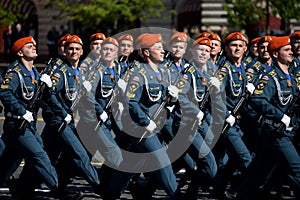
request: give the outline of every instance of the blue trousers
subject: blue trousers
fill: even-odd
[[[6,147],[0,159],[0,183],[3,184],[15,171],[19,166],[23,158],[25,158],[25,162],[27,167],[38,173],[49,188],[53,188],[58,184],[58,180],[57,175],[55,168],[51,164],[51,162],[46,152],[43,148],[43,144],[40,135],[36,131],[33,125],[29,124],[25,130],[24,134],[21,134],[18,128],[20,124],[18,120],[14,120],[7,118],[4,122],[4,132],[2,138],[4,142]]]
[[[249,169],[249,173],[246,179],[242,185],[238,193],[238,199],[256,199],[260,196],[257,195],[260,187],[265,184],[269,177],[273,167],[278,165],[287,175],[290,179],[293,184],[296,199],[300,199],[300,157],[298,152],[293,143],[295,133],[289,131],[285,131],[283,135],[279,136],[277,132],[274,128],[269,125],[264,125],[262,130],[264,131],[262,134],[262,143],[261,148],[257,156],[254,161],[253,165]]]

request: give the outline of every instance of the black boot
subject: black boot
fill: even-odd
[[[60,189],[59,187],[56,187],[52,188],[50,192],[50,196],[56,198],[56,199],[65,200],[81,200],[84,196],[82,192],[78,192],[73,194],[68,193],[66,190]]]
[[[17,199],[20,200],[28,200],[33,199],[34,193],[34,188],[27,184],[22,184],[20,180],[13,177],[11,177],[7,182],[8,187],[10,191],[12,197]]]

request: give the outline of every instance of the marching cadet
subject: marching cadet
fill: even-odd
[[[67,197],[58,187],[58,180],[56,171],[43,147],[43,143],[39,134],[36,130],[36,114],[31,111],[27,110],[29,104],[35,94],[35,90],[39,80],[45,83],[48,87],[52,87],[52,83],[50,77],[46,74],[42,74],[41,78],[33,63],[37,56],[35,40],[30,36],[19,39],[15,42],[11,50],[18,56],[18,59],[10,65],[6,73],[5,78],[1,86],[0,98],[5,108],[4,115],[5,115],[4,128],[3,126],[4,132],[2,136],[6,146],[5,150],[0,160],[0,174],[1,184],[9,179],[9,178],[15,171],[21,162],[22,159],[25,158],[26,164],[19,178],[18,182],[9,182],[10,186],[14,187],[17,197],[21,199],[29,199],[33,198],[33,188],[30,188],[31,178],[37,173],[51,190],[52,195],[58,198],[63,199]],[[24,131],[20,130],[20,125],[23,120],[26,120],[26,127]]]
[[[119,197],[126,187],[134,173],[134,172],[147,171],[147,166],[155,164],[156,170],[152,172],[157,183],[162,183],[167,193],[173,198],[179,193],[178,183],[176,181],[176,177],[171,167],[169,158],[164,148],[158,138],[156,129],[159,124],[159,120],[154,122],[152,118],[157,108],[161,105],[163,96],[169,94],[172,102],[176,102],[178,97],[178,89],[174,86],[170,86],[166,87],[164,84],[165,78],[165,74],[160,70],[159,65],[164,59],[164,53],[162,42],[161,34],[145,34],[139,44],[146,63],[141,63],[140,69],[132,75],[128,84],[126,95],[129,105],[124,107],[129,108],[128,112],[124,112],[122,118],[122,122],[127,124],[123,129],[131,139],[127,151],[132,152],[149,154],[151,151],[151,161],[145,156],[138,158],[133,164],[131,159],[124,159],[119,168],[113,172],[109,183],[101,196],[105,199],[115,199]],[[144,135],[146,130],[149,135]],[[156,154],[158,149],[159,155]],[[152,162],[148,164],[145,162]]]
[[[98,193],[100,183],[97,172],[90,162],[88,154],[77,136],[77,131],[75,126],[71,108],[72,104],[78,97],[78,89],[79,91],[81,82],[80,75],[78,68],[80,56],[83,54],[82,43],[81,39],[76,35],[72,35],[65,43],[66,59],[63,66],[55,70],[53,76],[51,77],[53,82],[53,87],[50,93],[49,101],[47,102],[50,109],[43,111],[43,115],[45,123],[45,127],[43,133],[43,139],[45,144],[45,148],[49,153],[52,163],[54,164],[60,159],[64,159],[66,158],[72,161],[78,168],[88,181],[93,187],[95,192]],[[73,171],[69,169],[60,168],[60,180],[63,187],[72,175]],[[67,168],[70,165],[66,165]]]
[[[295,104],[300,99],[296,96],[299,92],[299,88],[297,88],[297,81],[293,74],[289,72],[289,66],[293,60],[289,36],[277,37],[272,39],[269,44],[268,49],[273,60],[273,69],[264,74],[251,97],[250,103],[253,108],[264,117],[263,130],[261,137],[262,141],[261,149],[249,171],[248,175],[238,193],[238,199],[257,199],[266,198],[265,193],[259,189],[264,185],[271,172],[276,168],[280,168],[282,172],[286,172],[291,182],[295,192],[295,198],[299,200],[300,184],[300,160],[299,153],[294,146],[293,139],[295,135],[295,131],[299,126],[295,117]]]
[[[210,57],[211,46],[212,44],[210,38],[202,37],[193,42],[191,51],[192,57],[191,66],[188,71],[189,73],[190,79],[188,84],[184,84],[184,76],[177,86],[179,89],[179,100],[182,113],[182,123],[186,123],[186,127],[191,127],[196,126],[196,129],[190,129],[191,132],[189,138],[191,145],[187,151],[191,156],[197,165],[196,173],[194,173],[186,193],[186,199],[197,199],[199,187],[203,189],[208,189],[217,171],[217,164],[214,156],[209,146],[212,142],[214,135],[211,128],[213,123],[219,126],[223,124],[224,118],[221,114],[225,115],[225,106],[220,95],[220,82],[217,77],[216,78],[214,68],[209,68],[207,62]],[[192,112],[196,117],[191,117]],[[192,123],[187,119],[192,118]],[[205,97],[210,93],[210,97]],[[205,104],[206,98],[209,100]]]
[[[221,86],[221,91],[224,91],[226,95],[226,104],[227,110],[225,120],[225,126],[229,126],[229,128],[218,141],[213,150],[215,156],[218,163],[223,161],[225,155],[227,154],[229,158],[225,166],[219,166],[217,174],[214,183],[214,194],[216,197],[223,198],[225,193],[226,184],[235,171],[238,176],[234,176],[238,178],[246,169],[252,160],[252,157],[247,147],[242,139],[243,133],[239,125],[239,120],[234,116],[231,113],[242,96],[246,91],[253,93],[254,89],[254,85],[250,83],[247,83],[246,73],[242,62],[243,56],[247,48],[247,40],[243,34],[239,32],[233,32],[226,37],[224,43],[225,47],[226,59],[223,65],[219,67],[219,78],[222,83]]]
[[[106,36],[102,33],[95,33],[91,35],[89,39],[90,40],[90,44],[89,46],[91,51],[90,52],[87,56],[80,64],[80,73],[81,71],[83,81],[85,81],[91,72],[92,73],[96,73],[94,72],[98,69],[94,69],[100,64],[101,52],[101,45],[104,39],[106,39]],[[85,82],[84,87],[86,87],[89,92],[90,90],[90,84],[89,86],[87,82]]]
[[[269,43],[274,36],[263,36],[259,38],[257,44],[258,52],[259,56],[246,66],[246,74],[248,82],[254,84],[255,87],[258,83],[258,82],[261,77],[263,72],[270,71],[272,68],[272,59],[269,53],[268,48]],[[261,125],[259,121],[260,121],[260,115],[252,109],[248,103],[244,108],[241,113],[240,126],[244,133],[243,139],[251,153],[255,153],[259,149],[260,143],[260,134],[261,128],[260,130]]]
[[[210,58],[209,60],[216,65],[217,64],[221,54],[222,54],[222,41],[219,35],[214,33],[213,33],[208,36],[208,38],[211,40],[212,46],[211,45],[212,50],[211,48]]]
[[[249,48],[248,53],[244,59],[244,61],[245,65],[247,65],[254,61],[259,55],[258,50],[258,42],[260,38],[261,37],[255,37],[257,38],[252,39],[249,44]]]
[[[121,66],[122,70],[120,76],[123,77],[130,64],[131,64],[128,59],[129,59],[129,56],[133,53],[134,49],[133,45],[134,41],[133,36],[129,34],[125,34],[118,37],[119,49],[119,58],[118,60]]]

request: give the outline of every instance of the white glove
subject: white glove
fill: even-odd
[[[117,83],[119,88],[121,89],[124,94],[126,90],[126,83],[123,79],[119,79]]]
[[[52,81],[49,75],[46,74],[42,74],[42,76],[40,78],[41,81],[44,82],[50,89],[52,86]]]
[[[255,87],[252,83],[248,83],[246,86],[247,90],[251,93],[249,94],[253,94],[253,93],[255,89]]]
[[[84,87],[88,93],[91,92],[92,86],[90,82],[88,81],[84,81],[83,84]]]
[[[72,118],[73,117],[69,114],[68,113],[64,119],[64,121],[68,124],[71,122]]]
[[[231,116],[227,117],[225,121],[232,127],[234,124],[236,120],[234,116],[230,115]]]
[[[26,121],[30,123],[30,122],[34,121],[33,114],[33,113],[27,110],[26,109],[26,113],[22,116]]]
[[[204,114],[201,110],[200,111],[197,115],[198,116],[196,116],[199,122],[201,122],[203,120]]]
[[[216,93],[220,92],[220,87],[221,83],[219,79],[216,77],[210,77],[209,79],[209,83],[212,87],[213,85],[216,90]]]
[[[285,124],[286,128],[289,128],[290,123],[291,119],[290,117],[284,114],[281,120],[281,122]]]
[[[178,88],[176,86],[172,85],[171,85],[169,86],[168,87],[168,93],[172,98],[171,97],[171,102],[176,102],[178,99]]]
[[[108,115],[104,110],[103,112],[100,116],[100,118],[103,123],[106,122],[107,118],[108,120]]]
[[[154,121],[150,120],[150,122],[148,126],[146,128],[147,131],[151,133],[156,129],[154,128],[158,128],[157,127]]]
[[[121,114],[122,112],[123,114],[124,108],[124,107],[123,103],[119,102],[118,103],[118,108]]]

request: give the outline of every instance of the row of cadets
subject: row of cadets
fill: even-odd
[[[51,196],[62,199],[67,198],[67,194],[59,188],[58,181],[58,177],[55,169],[51,161],[43,147],[43,142],[39,134],[36,130],[36,113],[26,110],[35,93],[35,89],[40,81],[44,82],[48,86],[43,90],[48,90],[53,86],[50,78],[46,73],[40,76],[33,63],[37,56],[35,40],[30,36],[19,39],[15,42],[12,48],[13,52],[17,55],[18,59],[9,66],[5,76],[5,80],[1,83],[1,100],[5,108],[4,132],[2,136],[6,146],[3,154],[0,159],[0,166],[1,170],[0,174],[1,184],[8,180],[19,166],[23,158],[25,159],[25,165],[18,180],[14,179],[10,179],[8,183],[12,193],[16,197],[22,199],[31,199],[33,196],[33,189],[32,179],[37,178],[45,183],[51,190]],[[23,119],[27,122],[24,132],[19,129]]]

